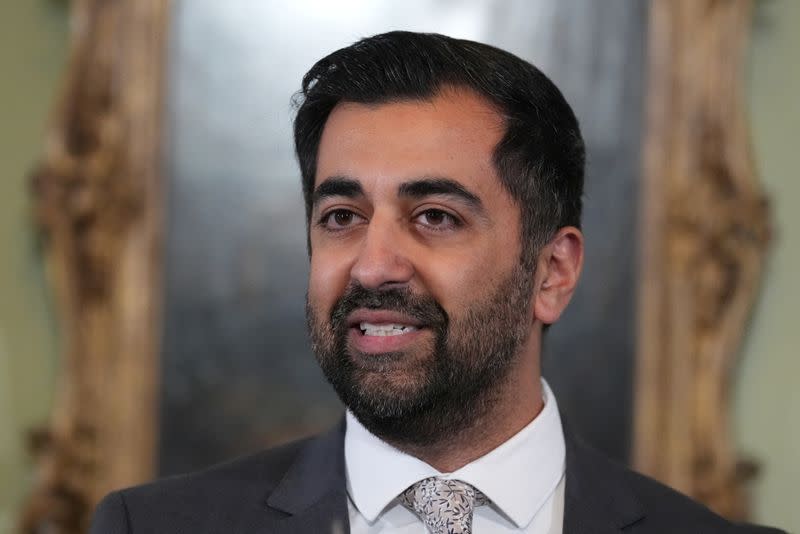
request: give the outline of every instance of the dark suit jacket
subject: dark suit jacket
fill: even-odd
[[[349,532],[343,444],[344,423],[325,434],[289,444],[197,473],[165,479],[150,484],[112,493],[101,502],[95,514],[91,534],[262,534],[284,533],[343,534]],[[778,530],[749,526],[735,526],[679,493],[613,462],[566,433],[567,446],[564,527],[564,534],[618,533],[655,534],[778,533]]]

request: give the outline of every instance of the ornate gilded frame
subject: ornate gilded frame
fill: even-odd
[[[42,232],[59,316],[62,344],[61,375],[49,428],[34,433],[31,442],[38,461],[37,485],[20,517],[20,532],[85,533],[93,505],[109,490],[148,479],[155,473],[162,242],[165,183],[160,167],[162,93],[169,0],[74,0],[70,7],[73,26],[71,55],[61,96],[48,133],[45,156],[33,178],[34,207]],[[767,204],[755,178],[742,97],[741,69],[750,21],[751,0],[652,0],[642,220],[634,452],[635,466],[736,518],[748,511],[742,491],[744,464],[737,459],[728,427],[730,385],[742,332],[755,298],[769,235]]]
[[[49,427],[33,433],[30,445],[38,461],[36,486],[20,516],[19,532],[86,533],[90,514],[97,501],[111,489],[152,478],[155,467],[161,267],[162,213],[165,187],[160,171],[161,106],[168,10],[168,0],[74,0],[70,7],[72,35],[69,61],[62,90],[47,134],[44,156],[32,178],[35,215],[41,229],[59,322],[61,342],[60,376]]]
[[[748,509],[743,483],[754,474],[755,465],[737,457],[730,430],[730,397],[739,348],[756,298],[770,235],[768,203],[756,177],[743,95],[742,73],[752,16],[752,0],[652,0],[650,13],[646,135],[645,139],[640,252],[639,314],[634,426],[634,466],[714,508],[727,517],[744,518]]]

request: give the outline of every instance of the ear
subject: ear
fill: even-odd
[[[571,299],[579,279],[582,270],[584,250],[584,239],[580,230],[572,226],[561,228],[554,237],[542,250],[537,261],[536,284],[536,293],[534,297],[534,312],[535,318],[545,324],[551,324],[557,321]]]

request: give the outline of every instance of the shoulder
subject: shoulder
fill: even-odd
[[[233,514],[238,509],[251,508],[264,501],[278,484],[299,453],[311,438],[307,438],[214,466],[204,470],[188,474],[169,477],[145,484],[113,492],[104,498],[97,507],[92,522],[91,534],[111,534],[137,532],[182,531],[189,523],[207,524],[207,517]]]
[[[154,502],[197,500],[229,498],[235,495],[258,493],[266,494],[280,481],[286,470],[309,439],[304,439],[220,464],[201,471],[166,478],[147,484],[127,489],[122,492],[125,501],[130,505],[141,501]]]
[[[779,530],[770,528],[734,523],[720,516],[702,504],[675,490],[651,478],[620,466],[620,469],[625,469],[627,478],[637,497],[647,510],[647,515],[642,521],[656,525],[672,525],[676,527],[688,529],[707,528],[709,532],[715,532],[737,534],[781,534]]]
[[[631,533],[654,533],[689,532],[744,534],[780,534],[780,530],[733,523],[723,518],[708,508],[683,494],[653,479],[634,471],[571,437],[568,441],[567,470],[567,495],[572,494],[576,502],[582,499],[594,501],[591,506],[596,510],[602,508],[615,510],[619,517],[626,517]],[[570,482],[579,487],[570,489]]]

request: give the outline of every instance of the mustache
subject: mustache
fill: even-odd
[[[446,328],[449,323],[449,316],[440,304],[432,296],[415,294],[407,287],[400,288],[378,289],[367,288],[356,283],[350,285],[336,302],[331,313],[331,324],[335,330],[347,329],[347,317],[355,310],[360,308],[389,310],[403,313],[416,319],[426,326],[433,327]]]

